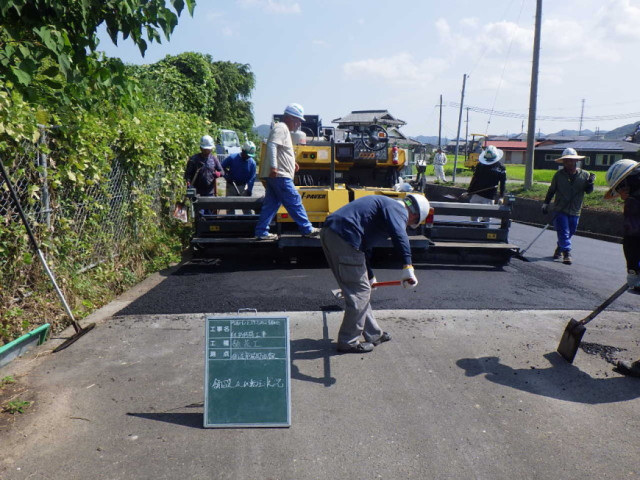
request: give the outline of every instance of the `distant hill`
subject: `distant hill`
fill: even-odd
[[[270,129],[270,125],[264,124],[258,126],[253,128],[253,132],[257,134],[259,137],[263,138],[267,138],[269,134]]]
[[[592,136],[596,133],[588,129],[584,130],[583,129],[580,133],[578,130],[569,130],[565,129],[555,133],[549,134],[547,135],[560,136],[579,136],[577,135],[586,136]],[[605,132],[600,132],[601,134]]]
[[[611,140],[624,138],[625,136],[630,135],[635,131],[637,126],[640,122],[636,122],[631,124],[630,124],[619,127],[613,130],[609,131],[605,133],[605,139],[611,139]]]
[[[424,144],[437,145],[438,143],[438,136],[428,136],[420,135],[415,137],[410,137],[413,139],[419,142]],[[446,145],[449,141],[447,137],[442,137],[441,143],[442,145]]]

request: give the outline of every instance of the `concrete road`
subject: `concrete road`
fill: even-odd
[[[366,355],[336,355],[333,342],[341,317],[340,312],[290,312],[292,363],[292,424],[291,428],[202,429],[204,315],[109,316],[108,310],[96,329],[61,353],[20,360],[11,364],[12,371],[36,402],[0,439],[0,479],[26,479],[280,479],[373,478],[396,479],[618,479],[640,477],[637,453],[640,446],[640,380],[616,375],[603,357],[580,351],[574,364],[569,365],[554,352],[568,318],[586,312],[546,311],[393,311],[378,311],[379,320],[394,338]],[[626,348],[622,355],[640,354],[638,313],[604,312],[601,322],[589,328],[586,341]]]

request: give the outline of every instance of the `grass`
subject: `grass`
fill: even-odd
[[[517,180],[524,181],[525,175],[525,165],[505,165],[507,172],[507,178],[510,180]],[[533,178],[534,182],[543,182],[550,183],[557,170],[534,170]],[[597,186],[601,186],[606,187],[607,185],[605,178],[605,172],[596,172],[596,179],[594,183]]]
[[[17,413],[23,414],[25,409],[29,408],[32,402],[18,399],[8,402],[3,408],[3,412],[5,412],[14,415]]]

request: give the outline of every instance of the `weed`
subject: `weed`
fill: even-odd
[[[20,413],[20,414],[24,413],[25,409],[29,408],[32,402],[18,399],[8,402],[3,408],[3,412],[15,415],[16,413]]]
[[[0,379],[0,388],[6,385],[12,384],[16,382],[13,376],[5,376],[4,378]]]

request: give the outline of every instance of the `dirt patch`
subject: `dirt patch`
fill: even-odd
[[[582,342],[579,347],[586,353],[592,355],[598,355],[606,361],[611,364],[616,365],[616,361],[619,353],[627,349],[593,343],[587,342]]]
[[[10,427],[14,425],[21,415],[33,409],[36,396],[34,391],[28,389],[17,379],[13,381],[6,381],[0,380],[0,409],[0,432],[6,432]],[[15,411],[10,411],[12,407],[23,407],[23,413]],[[28,406],[22,402],[29,402]]]

